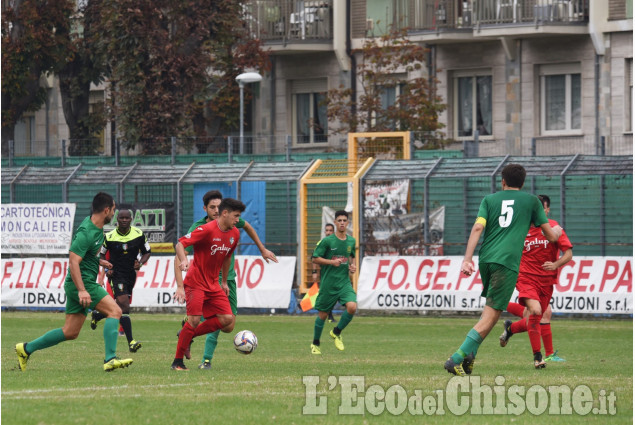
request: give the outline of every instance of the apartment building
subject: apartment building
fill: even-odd
[[[290,134],[294,152],[345,149],[346,137],[332,133],[337,123],[327,122],[325,106],[321,102],[328,90],[343,87],[361,89],[355,72],[359,57],[355,52],[367,38],[382,35],[390,25],[408,28],[410,40],[430,48],[429,62],[425,70],[438,81],[437,89],[447,107],[441,117],[447,137],[457,147],[478,137],[477,155],[511,155],[588,153],[632,154],[633,62],[633,37],[632,0],[250,0],[245,3],[246,22],[253,36],[260,38],[271,53],[272,70],[253,88],[255,95],[246,114],[250,136],[275,136],[266,148],[281,148]],[[16,153],[42,151],[42,144],[33,144],[33,140],[47,140],[46,147],[54,156],[59,150],[59,141],[67,136],[56,83],[50,78],[42,82],[49,85],[49,101],[42,110],[25,117],[16,129]],[[106,155],[110,152],[110,129],[106,128],[101,136]],[[93,99],[97,108],[104,95],[102,87],[95,87]],[[386,92],[384,102],[394,102],[399,95]],[[598,142],[603,136],[606,141],[601,152]],[[405,72],[400,78],[413,78]],[[251,152],[258,153],[259,147],[254,146]]]

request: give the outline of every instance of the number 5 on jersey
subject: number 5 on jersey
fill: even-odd
[[[499,218],[499,225],[503,228],[509,227],[510,223],[511,224],[514,211],[512,207],[514,200],[503,200],[501,207],[501,215]]]

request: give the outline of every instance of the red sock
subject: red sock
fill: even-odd
[[[179,335],[175,357],[177,359],[183,359],[185,350],[189,347],[191,341],[194,336],[195,330],[187,321],[184,326],[183,326]]]
[[[217,316],[214,316],[210,318],[206,318],[204,322],[200,323],[195,330],[194,336],[199,336],[210,333],[222,328],[222,326]]]
[[[552,333],[550,323],[541,323],[540,328],[542,339],[545,349],[545,355],[548,356],[554,353],[552,339]]]
[[[507,307],[507,310],[509,313],[521,318],[523,317],[524,308],[525,307],[517,303],[512,303],[510,302]]]
[[[512,324],[510,328],[512,332],[512,334],[522,333],[527,331],[527,321],[526,317],[521,319],[513,323]]]
[[[541,352],[541,334],[540,323],[541,315],[530,315],[528,319],[528,334],[531,346],[534,353]]]

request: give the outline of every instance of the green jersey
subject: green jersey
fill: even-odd
[[[99,270],[99,255],[104,239],[103,229],[96,227],[92,222],[89,216],[83,220],[72,239],[70,251],[82,257],[80,265],[80,270],[84,286],[93,285],[99,286],[96,281]],[[65,284],[74,286],[69,267],[69,271],[66,277]]]
[[[514,271],[518,272],[526,236],[531,224],[538,226],[548,222],[542,204],[536,196],[517,190],[505,190],[486,196],[481,202],[477,216],[486,220],[483,241],[479,253],[479,263],[496,263]]]
[[[228,280],[232,280],[235,281],[236,277],[234,266],[235,260],[234,261],[235,254],[235,250],[232,255],[230,267],[228,275]],[[192,224],[188,231],[189,234],[199,226],[203,225],[207,223],[207,217],[204,217]],[[240,228],[244,228],[246,223],[243,218],[239,218],[239,220],[235,227]],[[186,247],[186,251],[189,255],[193,253],[193,246]],[[219,276],[219,282],[222,278],[222,270]]]
[[[326,259],[340,259],[343,263],[338,267],[327,265],[320,265],[321,275],[320,285],[321,289],[325,286],[330,287],[341,287],[351,284],[349,273],[349,258],[355,258],[355,239],[347,235],[345,240],[341,240],[334,233],[321,240],[317,245],[313,253],[313,257],[320,257]]]

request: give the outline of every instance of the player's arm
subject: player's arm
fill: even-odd
[[[468,239],[466,250],[461,268],[461,272],[468,276],[470,276],[474,271],[474,266],[472,260],[476,247],[486,224],[486,220],[482,217],[478,217],[475,223],[472,228],[470,235]]]
[[[69,268],[72,280],[76,287],[78,291],[78,295],[80,306],[86,307],[90,305],[92,301],[90,294],[86,291],[81,274],[80,265],[83,259],[81,256],[71,251],[69,255]]]
[[[187,271],[189,264],[185,251],[185,249],[180,241],[175,246],[176,255],[175,260],[175,279],[177,283],[177,288],[175,292],[174,298],[177,302],[181,303],[185,302],[185,297],[182,274],[181,271]]]
[[[552,243],[556,243],[560,237],[562,233],[562,227],[558,225],[553,227],[548,223],[544,223],[540,226],[542,230],[543,235],[547,238],[548,241]]]
[[[274,253],[265,248],[264,244],[260,240],[256,232],[250,224],[246,220],[243,228],[248,235],[254,242],[258,248],[263,258],[268,264],[269,260],[270,260],[276,263],[279,263]]]
[[[340,266],[342,263],[341,259],[338,258],[334,259],[328,259],[321,257],[312,257],[312,261],[313,263],[321,266],[322,265],[328,265],[336,267]]]
[[[100,256],[99,265],[105,269],[110,269],[106,272],[112,274],[113,265],[106,259],[106,255],[108,251],[107,241],[105,239],[104,242],[101,248],[100,249]]]
[[[572,249],[569,248],[563,252],[563,254],[557,261],[553,262],[545,262],[542,266],[544,270],[552,271],[556,270],[565,264],[569,262],[572,258]]]
[[[146,264],[149,259],[151,255],[151,249],[149,244],[145,235],[141,234],[141,238],[143,238],[143,243],[141,246],[140,251],[142,255],[140,259],[139,260],[135,260],[135,270],[139,270],[144,264]]]

